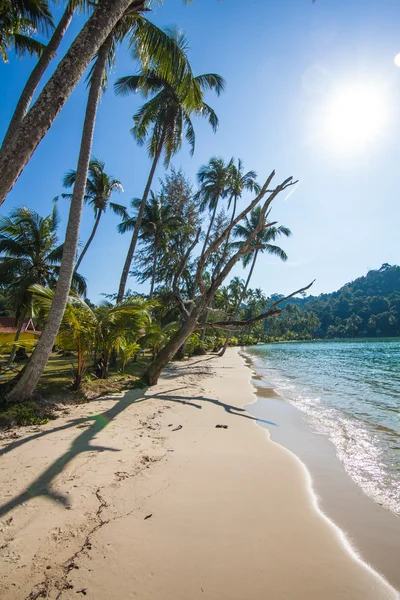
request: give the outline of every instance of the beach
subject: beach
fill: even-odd
[[[264,429],[257,424],[257,419],[243,408],[256,400],[249,367],[236,349],[229,349],[224,357],[204,356],[169,365],[156,387],[104,397],[79,406],[66,407],[58,419],[39,427],[26,428],[2,434],[0,453],[0,553],[1,565],[0,596],[6,600],[26,598],[70,599],[84,596],[96,599],[225,600],[337,600],[394,600],[399,594],[371,567],[365,564],[339,528],[321,512],[306,467],[292,452],[271,440],[267,429],[275,423],[264,417]]]

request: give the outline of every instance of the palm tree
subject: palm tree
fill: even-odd
[[[93,158],[89,164],[84,201],[93,207],[94,212],[95,222],[91,234],[75,265],[75,272],[77,271],[96,233],[101,217],[109,207],[115,214],[125,219],[128,217],[126,207],[109,201],[113,191],[124,191],[120,181],[112,177],[105,172],[105,162],[97,158]],[[71,187],[75,184],[76,178],[76,170],[71,170],[64,176],[63,183],[64,187]],[[63,194],[63,197],[72,198],[72,194]]]
[[[229,165],[229,181],[227,193],[229,197],[228,206],[228,210],[233,204],[231,219],[231,224],[236,216],[237,203],[244,191],[248,191],[258,194],[260,191],[260,186],[256,181],[257,173],[252,170],[244,174],[244,167],[242,159],[238,159],[237,166],[232,159]],[[230,239],[230,233],[227,238],[221,260],[217,266],[216,272],[221,268],[227,255]]]
[[[207,165],[203,165],[198,172],[197,177],[200,188],[194,197],[200,201],[200,213],[208,209],[211,213],[211,217],[205,237],[201,254],[203,257],[207,247],[216,217],[219,200],[227,196],[231,169],[232,159],[226,166],[224,160],[220,157],[212,157],[209,161]],[[205,314],[205,321],[208,322],[209,312],[208,308]],[[196,297],[197,290],[195,285],[193,293],[192,300]],[[205,329],[201,333],[201,340],[204,341],[205,337]],[[214,270],[217,271],[218,262]],[[181,354],[185,353],[183,347]]]
[[[151,256],[150,267],[141,272],[141,280],[144,281],[150,277],[151,281],[149,298],[151,299],[153,295],[157,272],[157,266],[160,255],[160,251],[162,248],[166,249],[170,234],[181,225],[181,220],[174,214],[172,206],[166,202],[162,195],[157,196],[152,192],[150,192],[150,201],[146,204],[141,224],[139,239],[146,246],[149,251],[145,255],[143,261],[146,266],[149,262],[149,252]],[[133,230],[137,222],[137,216],[132,218],[128,218],[119,225],[118,229],[120,233]],[[139,213],[142,199],[134,199],[131,204],[135,210],[137,215]]]
[[[154,96],[140,108],[133,118],[135,124],[131,131],[139,145],[143,145],[147,140],[148,154],[153,160],[139,210],[121,277],[118,294],[119,302],[123,298],[130,269],[133,258],[145,207],[156,169],[162,153],[164,150],[164,166],[168,168],[171,158],[181,149],[184,134],[193,155],[195,144],[195,132],[191,119],[192,115],[207,117],[214,132],[218,128],[218,121],[216,114],[203,100],[205,90],[215,90],[218,96],[224,88],[224,80],[218,74],[193,75],[187,58],[187,41],[183,34],[172,30],[168,30],[187,62],[187,72],[184,78],[179,70],[175,80],[166,78],[152,69],[133,75],[120,78],[115,85],[116,94],[125,95],[132,92],[139,92],[146,98],[150,95]]]
[[[211,212],[211,216],[208,228],[206,234],[201,254],[203,255],[207,247],[214,221],[216,216],[219,200],[227,196],[229,187],[231,168],[233,164],[231,160],[227,165],[221,157],[212,157],[209,161],[207,165],[203,165],[198,172],[197,177],[200,188],[194,197],[200,201],[200,211],[203,212],[207,209]]]
[[[44,33],[53,25],[51,15],[49,9],[47,0],[2,0],[0,7],[0,56],[4,62],[8,62],[8,56],[7,52],[9,48],[13,48],[16,55],[21,57],[27,54],[40,56],[45,49],[45,45],[31,37],[39,30]]]
[[[9,385],[5,392],[9,400],[24,399],[30,396],[38,383],[48,359],[59,329],[67,301],[73,273],[78,243],[82,208],[87,180],[94,130],[101,90],[105,88],[107,80],[107,63],[112,64],[115,54],[115,45],[131,33],[130,41],[134,54],[145,62],[152,58],[152,66],[158,67],[161,73],[174,72],[176,67],[185,82],[187,79],[184,61],[176,43],[166,34],[138,14],[138,5],[135,1],[126,14],[120,13],[120,21],[115,29],[110,28],[108,37],[102,37],[103,42],[98,51],[95,62],[89,74],[90,78],[89,90],[75,182],[71,202],[64,246],[63,259],[51,308],[43,331],[34,354],[25,366],[18,379]],[[109,7],[109,0],[103,0],[96,8],[93,16],[98,15],[97,25],[104,20],[109,24],[116,6],[121,5],[122,0],[114,0]],[[91,18],[85,26],[98,39],[100,33],[91,30]],[[99,7],[108,7],[109,13],[108,21]],[[28,114],[19,130],[24,130],[25,124],[30,119]],[[62,102],[62,81],[59,81],[59,94]],[[0,173],[4,153],[3,149],[0,158]],[[84,55],[87,51],[87,47],[80,49]],[[86,40],[89,48],[92,41]],[[38,100],[29,113],[33,112]],[[1,199],[1,180],[0,182],[0,203]]]
[[[1,14],[4,10],[0,9],[0,56],[6,64],[8,61],[8,52],[11,47],[17,56],[22,57],[27,54],[40,57],[45,47],[46,46],[31,36],[36,33],[36,29],[32,20],[10,13],[5,15]]]
[[[284,250],[278,246],[271,243],[279,237],[283,235],[287,237],[291,236],[291,231],[287,227],[281,226],[278,227],[272,226],[267,223],[250,244],[248,252],[243,256],[242,263],[245,268],[251,263],[250,269],[244,286],[235,308],[235,312],[233,318],[236,318],[242,303],[246,295],[259,253],[266,253],[274,255],[284,261],[288,258]],[[235,238],[241,238],[241,240],[232,243],[233,248],[240,249],[256,228],[260,220],[261,212],[261,206],[256,206],[251,212],[249,217],[246,216],[243,224],[238,224],[234,229],[233,234]],[[223,357],[229,342],[230,334],[228,334],[224,346],[219,355]]]
[[[55,206],[50,216],[44,217],[27,208],[23,207],[13,211],[8,217],[4,216],[0,218],[0,280],[7,285],[7,290],[11,303],[15,308],[16,322],[18,323],[15,342],[19,339],[23,324],[31,309],[31,303],[32,297],[29,289],[34,283],[54,288],[56,284],[64,246],[57,245],[57,231],[59,219]],[[73,279],[73,288],[83,295],[86,291],[86,284],[84,279],[76,273]],[[14,359],[16,346],[14,344],[9,360],[10,364]]]
[[[245,286],[245,281],[236,275],[230,282],[228,287],[230,294],[231,302],[235,308],[241,300]]]

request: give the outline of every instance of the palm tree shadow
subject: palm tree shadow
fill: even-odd
[[[210,398],[203,396],[169,396],[165,394],[155,394],[152,396],[147,396],[147,398],[161,399],[163,400],[180,403],[186,405],[192,406],[201,410],[202,406],[196,403],[192,401],[194,400],[211,403],[222,408],[229,414],[262,423],[278,427],[277,423],[251,416],[245,409],[222,402],[214,398]]]
[[[11,510],[33,498],[42,496],[59,503],[67,508],[69,505],[68,498],[53,489],[52,484],[54,480],[76,456],[85,452],[118,452],[118,449],[97,445],[91,443],[97,434],[104,429],[114,419],[121,413],[133,404],[141,402],[147,399],[144,395],[145,389],[132,391],[124,396],[113,406],[102,413],[88,417],[73,420],[67,424],[14,443],[2,451],[3,453],[34,439],[53,432],[67,429],[77,424],[93,421],[93,423],[74,439],[69,449],[36,478],[26,490],[0,507],[0,517],[4,516]]]

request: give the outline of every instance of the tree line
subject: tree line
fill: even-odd
[[[376,270],[370,270],[367,274],[345,285],[337,291],[333,293],[294,299],[276,319],[266,322],[264,330],[265,339],[315,339],[336,338],[400,336],[400,267],[386,263]],[[278,299],[282,296],[272,296],[269,301]]]

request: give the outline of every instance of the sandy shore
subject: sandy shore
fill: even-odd
[[[70,409],[68,414],[45,426],[17,431],[18,438],[2,440],[0,464],[0,597],[5,600],[29,598],[70,599],[85,596],[95,599],[222,600],[393,600],[399,595],[353,553],[340,531],[317,508],[306,469],[292,453],[273,442],[242,407],[254,400],[249,368],[235,350],[230,350],[223,359],[208,357],[194,359],[189,363],[171,365],[157,387],[147,390],[144,396],[138,391],[98,400]]]

